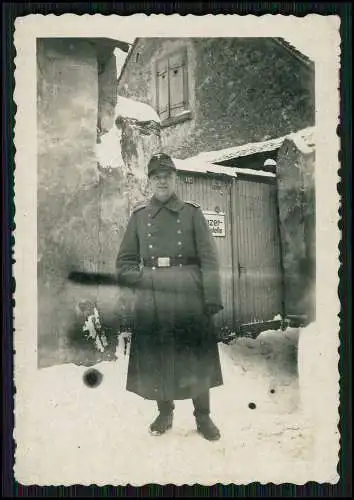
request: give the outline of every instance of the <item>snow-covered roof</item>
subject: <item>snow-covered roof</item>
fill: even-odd
[[[278,138],[262,142],[252,143],[247,144],[222,150],[203,152],[195,156],[183,160],[179,159],[172,159],[175,163],[177,170],[199,173],[216,173],[234,177],[241,173],[251,175],[266,177],[275,177],[276,173],[255,169],[217,165],[217,163],[230,159],[248,156],[259,153],[270,152],[280,148],[285,139],[292,140],[301,152],[308,153],[313,151],[315,147],[314,137],[315,131],[315,127],[308,127],[297,132]]]
[[[211,173],[225,175],[231,177],[237,177],[238,174],[243,174],[259,176],[264,177],[276,177],[275,173],[254,169],[247,169],[230,167],[226,167],[206,162],[202,162],[197,160],[187,158],[183,160],[172,158],[175,164],[178,171],[198,173]]]
[[[205,162],[216,163],[228,160],[251,155],[264,152],[273,151],[279,148],[284,141],[284,137],[282,137],[262,142],[250,143],[221,150],[204,152],[200,153],[191,159],[200,161]]]
[[[154,121],[155,122],[160,123],[161,120],[156,112],[152,107],[145,103],[124,97],[118,95],[115,111],[115,118],[122,117],[133,119],[142,122]]]
[[[315,150],[315,127],[310,127],[299,131],[295,133],[289,134],[285,139],[293,141],[298,150],[305,154],[312,154]]]
[[[314,148],[314,127],[309,127],[296,132],[280,137],[261,142],[248,143],[243,145],[224,149],[222,150],[203,152],[193,157],[189,158],[190,161],[211,163],[217,163],[236,158],[248,156],[255,154],[274,151],[282,145],[285,139],[290,139],[296,141],[304,148],[306,144],[309,148],[311,143]]]
[[[235,169],[229,167],[225,167],[196,159],[198,157],[193,157],[195,158],[179,159],[173,158],[173,161],[177,169],[177,170],[181,171],[197,173],[215,173],[225,175],[232,177],[236,177],[237,175]]]
[[[275,178],[276,176],[277,175],[273,172],[265,171],[256,169],[244,168],[233,168],[233,170],[237,173],[251,175],[259,176],[264,177],[268,177]]]

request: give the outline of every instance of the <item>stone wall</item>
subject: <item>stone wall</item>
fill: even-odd
[[[159,136],[152,124],[141,124],[123,119],[116,124],[116,68],[112,58],[112,48],[98,50],[97,43],[91,43],[89,39],[39,39],[37,45],[38,102],[37,109],[38,135],[38,187],[37,191],[38,211],[38,363],[40,367],[69,362],[89,365],[101,359],[113,359],[119,328],[127,327],[132,298],[115,286],[90,286],[69,281],[67,276],[73,271],[114,273],[116,256],[129,215],[132,204],[144,197],[146,188],[143,174],[150,152],[159,148]],[[100,165],[97,161],[97,126],[106,135],[113,130],[118,134],[115,145],[122,161],[114,165]],[[102,330],[108,338],[108,346],[103,353],[93,345],[92,339],[84,338],[84,325],[90,333],[96,307]]]
[[[285,285],[285,310],[287,315],[306,316],[305,321],[309,322],[315,320],[315,285],[316,253],[315,230],[315,189],[314,174],[315,154],[313,149],[303,150],[290,138],[285,140],[279,151],[277,160],[278,178],[278,195],[282,249]]]
[[[138,99],[156,108],[156,86],[154,74],[154,67],[156,59],[185,46],[188,52],[188,85],[192,119],[162,128],[162,143],[166,152],[177,158],[186,158],[204,151],[216,150],[285,135],[314,124],[315,115],[314,92],[314,71],[269,39],[261,38],[179,38],[172,39],[160,38],[141,38],[135,46],[129,58],[118,84],[119,93],[128,97]]]
[[[105,132],[110,130],[114,123],[115,113],[115,109],[117,102],[116,73],[116,59],[114,53],[110,50],[101,50],[98,53],[98,124],[100,132]]]
[[[63,333],[67,331],[74,313],[70,307],[72,299],[68,293],[66,277],[73,268],[95,270],[98,240],[98,175],[95,156],[98,93],[97,62],[95,50],[87,41],[64,39],[39,39],[37,43],[38,96],[37,109],[38,137],[38,188],[37,192],[38,210],[38,338],[39,364],[50,364],[64,358],[65,340]]]

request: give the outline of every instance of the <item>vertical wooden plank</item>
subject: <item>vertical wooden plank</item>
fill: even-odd
[[[259,267],[260,263],[258,257],[258,252],[260,245],[260,239],[257,221],[258,222],[260,218],[260,214],[257,214],[257,204],[256,200],[257,196],[257,183],[252,182],[252,191],[250,199],[250,220],[249,251],[252,257],[252,263],[251,272],[252,280],[250,284],[250,288],[251,302],[253,306],[253,316],[252,321],[257,321],[260,315],[259,306],[259,299],[261,292],[258,277]]]
[[[252,294],[255,313],[255,322],[261,315],[262,289],[261,268],[260,270],[261,263],[258,258],[259,250],[261,250],[262,240],[261,234],[265,231],[260,230],[259,223],[261,217],[260,214],[258,201],[259,187],[258,183],[253,182],[252,185],[253,190],[252,199],[252,209],[251,211],[252,225],[254,237],[254,243],[251,245],[253,257],[253,280],[255,293]]]
[[[183,54],[183,91],[184,107],[186,110],[189,109],[189,74],[188,76],[189,71],[188,56],[188,52],[187,48],[186,48]]]
[[[247,321],[254,322],[256,319],[256,314],[254,300],[254,296],[257,291],[255,290],[254,275],[254,261],[253,250],[255,246],[254,221],[252,214],[253,183],[244,182],[243,184],[245,193],[245,206],[246,228],[246,235],[244,243],[245,255],[246,259],[244,263],[246,268],[245,280],[247,297],[248,313]],[[247,259],[250,261],[248,266]]]
[[[231,225],[231,234],[232,256],[233,298],[233,328],[237,329],[237,328],[240,323],[240,288],[239,265],[239,243],[238,239],[240,231],[239,216],[239,206],[238,202],[239,198],[239,185],[237,179],[233,179],[231,194],[231,216],[232,220]]]
[[[256,306],[256,311],[257,321],[264,320],[266,314],[267,308],[266,304],[268,300],[265,284],[267,281],[268,271],[268,261],[267,248],[263,241],[267,239],[267,235],[269,235],[269,230],[264,203],[264,195],[265,195],[267,186],[261,183],[256,183],[259,193],[259,206],[260,218],[262,223],[262,227],[258,227],[257,249],[257,269],[259,273],[259,280],[257,292],[257,297],[255,298]]]
[[[184,108],[184,74],[183,53],[179,52],[169,57],[169,69],[168,69],[170,104],[170,116],[175,116],[179,114]]]
[[[245,322],[252,321],[252,305],[250,301],[251,299],[249,295],[249,278],[248,274],[250,270],[252,263],[249,252],[247,250],[248,245],[249,241],[249,230],[248,198],[247,193],[246,186],[244,181],[242,181],[242,209],[243,225],[244,229],[241,242],[242,254],[241,253],[242,258],[241,262],[242,268],[242,280],[244,284],[244,306],[242,312],[242,320]]]
[[[262,186],[260,183],[254,183],[256,194],[256,216],[257,240],[257,244],[256,249],[258,246],[262,254],[266,252],[266,248],[265,241],[268,231],[264,231],[260,224],[261,220],[260,214],[262,210],[261,206]],[[267,299],[265,292],[263,279],[261,266],[258,260],[258,252],[256,252],[257,261],[256,263],[257,293],[255,298],[256,308],[258,312],[259,317],[264,317],[265,310],[264,308],[265,302]]]
[[[269,235],[269,232],[266,226],[265,231],[261,224],[263,218],[259,217],[258,220],[258,238],[257,240],[259,249],[257,253],[257,260],[259,260],[258,255],[260,254],[261,258],[260,262],[257,262],[258,289],[257,300],[257,308],[259,317],[262,318],[266,316],[266,303],[268,299],[265,285],[266,281],[264,278],[264,273],[267,273],[266,263],[266,259],[264,259],[264,255],[267,254],[267,246],[266,242]],[[262,201],[264,184],[257,183],[257,210],[260,215],[263,211]]]
[[[240,231],[238,236],[239,248],[239,272],[240,294],[240,304],[239,317],[240,323],[245,322],[245,317],[247,317],[248,308],[249,304],[247,294],[247,285],[245,271],[246,273],[246,266],[245,251],[244,246],[247,240],[247,223],[245,210],[246,206],[246,200],[244,190],[244,182],[241,180],[238,181],[239,187],[238,191],[239,195],[238,201],[239,217],[239,227]]]
[[[162,60],[157,62],[156,66],[157,84],[157,99],[158,111],[159,115],[162,120],[168,118],[169,114],[169,106],[168,83],[168,60]]]

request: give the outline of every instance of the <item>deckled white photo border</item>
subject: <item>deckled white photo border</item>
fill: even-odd
[[[316,233],[317,257],[316,261],[317,289],[316,303],[317,319],[312,328],[309,344],[317,373],[316,380],[322,380],[316,396],[319,404],[317,441],[319,445],[316,465],[307,480],[334,483],[338,481],[336,466],[339,449],[339,438],[335,431],[338,423],[339,385],[338,361],[340,304],[338,296],[339,243],[340,237],[338,226],[339,196],[337,192],[340,141],[336,134],[339,116],[340,20],[335,16],[308,15],[302,18],[281,15],[247,16],[230,15],[180,16],[176,14],[170,16],[137,14],[130,16],[77,15],[71,14],[45,16],[37,14],[16,19],[14,39],[15,49],[15,85],[14,100],[17,106],[15,130],[15,195],[16,215],[14,276],[16,281],[14,320],[14,347],[15,351],[14,370],[16,390],[15,407],[16,429],[21,423],[36,387],[32,383],[37,367],[37,181],[36,73],[36,37],[94,37],[131,38],[132,34],[142,37],[156,36],[167,37],[199,36],[204,37],[286,37],[293,32],[302,37],[304,43],[310,44],[314,55],[316,78]],[[16,478],[21,484],[31,484],[31,474],[35,463],[21,464],[22,475]],[[25,450],[32,445],[26,441],[26,433],[22,428],[21,437],[17,436],[17,446],[22,462],[26,460]],[[250,472],[249,482],[260,480]],[[62,476],[60,484],[68,486],[66,478]],[[88,471],[87,484],[92,484]],[[135,484],[133,472],[130,484]],[[40,484],[47,485],[44,476]],[[81,470],[86,465],[78,464]]]

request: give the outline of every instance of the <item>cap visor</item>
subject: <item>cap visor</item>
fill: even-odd
[[[154,174],[160,172],[167,172],[176,171],[176,168],[167,166],[161,166],[159,167],[154,169],[150,171],[148,175],[149,177]]]

